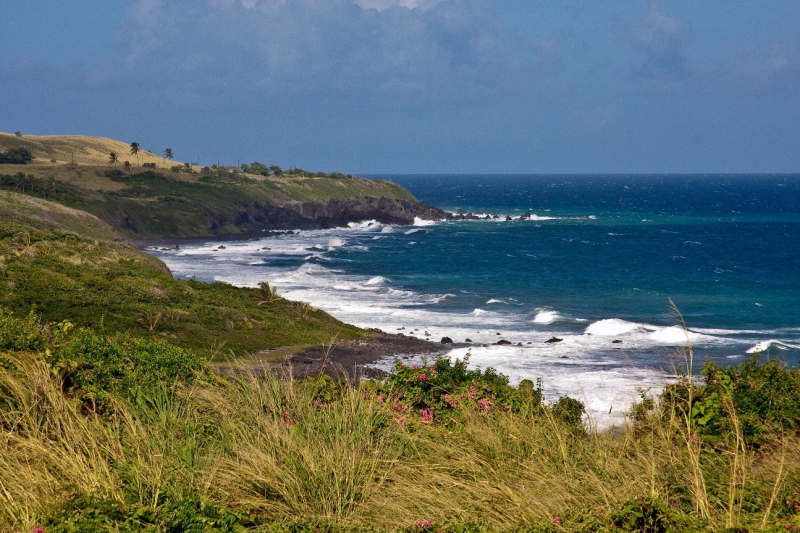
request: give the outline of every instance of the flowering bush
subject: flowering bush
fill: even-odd
[[[468,356],[462,360],[457,359],[452,363],[449,358],[438,358],[429,366],[409,366],[397,361],[394,373],[385,383],[399,393],[400,400],[393,407],[402,416],[406,409],[419,413],[424,423],[437,422],[447,424],[456,424],[463,421],[464,417],[482,414],[487,415],[499,409],[528,413],[541,408],[542,395],[540,387],[529,382],[516,389],[510,386],[508,378],[492,369],[482,369],[468,370]]]

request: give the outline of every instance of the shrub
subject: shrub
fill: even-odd
[[[468,370],[469,355],[462,360],[457,359],[452,363],[449,358],[440,357],[430,366],[408,366],[399,361],[395,365],[395,372],[386,381],[386,385],[399,392],[405,406],[422,415],[424,421],[440,421],[446,423],[457,423],[463,419],[464,415],[478,413],[488,414],[497,409],[528,413],[541,407],[542,394],[540,387],[529,386],[516,389],[510,387],[508,378],[491,368],[484,371],[480,369]]]
[[[25,148],[12,148],[3,153],[0,153],[0,164],[26,164],[31,161],[32,161],[33,157],[30,151]]]
[[[181,380],[190,381],[204,366],[204,361],[192,353],[164,342],[145,339],[112,338],[96,334],[90,330],[82,329],[67,344],[57,348],[51,358],[51,362],[63,377],[66,391],[77,396],[94,410],[105,403],[111,393],[130,398],[139,390],[160,382]]]
[[[16,319],[9,310],[0,308],[0,349],[14,351],[39,350],[44,346],[46,339],[42,332],[42,328],[32,309],[25,319]]]
[[[171,500],[155,509],[138,503],[127,505],[111,498],[75,498],[63,505],[47,519],[44,525],[49,533],[71,533],[100,531],[137,532],[149,531],[227,533],[239,532],[256,525],[257,515],[205,503],[196,497],[190,496],[181,499]]]
[[[740,425],[743,437],[749,445],[759,445],[764,436],[773,429],[794,430],[800,428],[800,403],[796,402],[800,394],[800,369],[787,367],[776,359],[761,363],[757,354],[738,366],[725,367],[709,361],[703,368],[704,383],[694,387],[690,413],[692,424],[698,435],[712,442],[734,430],[734,420]],[[680,409],[685,414],[689,399],[689,391],[687,380],[666,387],[663,397],[663,407]]]

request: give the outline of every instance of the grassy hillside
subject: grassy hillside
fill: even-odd
[[[261,230],[317,227],[384,215],[393,221],[399,217],[409,222],[417,215],[424,215],[426,210],[411,194],[399,185],[383,180],[369,180],[341,175],[319,175],[297,171],[291,174],[263,176],[210,168],[182,167],[179,172],[164,168],[173,164],[141,150],[139,162],[129,155],[120,156],[120,161],[131,160],[131,168],[108,163],[108,152],[129,153],[128,145],[111,139],[63,136],[43,137],[0,134],[0,151],[11,148],[27,148],[36,157],[31,163],[23,165],[0,164],[0,189],[19,192],[92,213],[126,238],[195,237],[257,235]],[[80,154],[73,166],[65,156],[71,153]],[[138,167],[140,163],[153,163],[155,168]]]
[[[34,155],[36,163],[47,163],[87,165],[102,165],[108,163],[110,151],[119,154],[120,166],[126,159],[136,166],[146,163],[152,163],[165,167],[171,163],[153,152],[143,149],[139,151],[138,157],[130,154],[130,144],[112,139],[77,135],[44,136],[26,135],[20,137],[9,133],[0,132],[0,151],[4,151],[10,148],[27,148]]]
[[[11,191],[0,192],[0,221],[9,221],[49,231],[58,230],[81,234],[86,237],[94,239],[114,240],[119,238],[118,234],[107,224],[91,214],[64,206],[58,203]]]
[[[61,231],[44,231],[10,222],[0,223],[0,305],[18,313],[26,313],[33,306],[43,321],[54,322],[65,320],[112,333],[126,333],[138,338],[165,339],[180,347],[189,348],[206,357],[242,356],[256,351],[287,346],[303,346],[328,342],[335,336],[340,339],[357,338],[365,334],[362,330],[338,321],[321,311],[304,307],[299,303],[280,299],[265,303],[258,290],[239,288],[220,283],[209,284],[173,279],[165,265],[152,256],[115,242],[92,239]]]

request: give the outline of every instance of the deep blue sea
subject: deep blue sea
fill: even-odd
[[[464,345],[442,351],[460,357],[469,352],[473,366],[494,366],[513,380],[542,378],[545,392],[551,399],[565,393],[583,399],[597,424],[610,424],[629,406],[638,388],[659,387],[685,364],[681,350],[691,344],[698,366],[708,357],[726,364],[736,364],[755,352],[796,365],[800,356],[800,175],[593,175],[589,176],[501,175],[378,176],[400,183],[422,201],[448,210],[501,215],[500,219],[450,222],[418,220],[414,227],[385,226],[374,222],[241,243],[209,243],[183,247],[180,252],[156,252],[178,276],[253,286],[266,279],[288,298],[306,301],[347,322],[439,341],[445,335]],[[684,329],[669,301],[673,301],[688,330]],[[513,345],[493,345],[502,338]],[[519,220],[527,212],[531,220]]]

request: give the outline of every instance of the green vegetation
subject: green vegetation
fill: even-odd
[[[264,303],[259,289],[238,288],[222,283],[206,283],[173,279],[165,265],[155,258],[119,243],[80,237],[74,234],[56,230],[44,231],[10,222],[0,222],[0,304],[17,313],[27,313],[33,304],[43,320],[50,322],[69,320],[76,324],[112,333],[124,333],[137,338],[168,340],[178,346],[191,349],[206,357],[244,356],[260,350],[288,346],[301,346],[329,342],[335,335],[340,339],[356,338],[365,334],[361,329],[341,323],[320,310],[304,310],[300,304],[275,297]],[[65,216],[58,225],[67,226],[74,222]]]
[[[463,361],[436,361],[420,368],[398,367],[398,375],[384,383],[365,381],[356,386],[322,377],[295,382],[262,370],[220,378],[199,357],[163,342],[104,335],[62,323],[39,322],[35,313],[18,319],[3,311],[0,315],[0,481],[0,527],[4,530],[62,532],[258,531],[559,532],[661,531],[792,531],[800,525],[800,434],[777,427],[768,415],[755,417],[765,429],[757,446],[742,444],[733,421],[759,400],[758,388],[747,387],[720,416],[718,440],[708,444],[685,425],[680,401],[645,401],[634,410],[638,418],[616,433],[596,433],[558,415],[559,407],[542,403],[540,391],[530,382],[518,389],[509,388],[504,377],[492,371],[467,370]],[[753,362],[747,362],[748,379],[796,382],[798,371]],[[703,398],[712,382],[696,385],[697,398]],[[746,372],[738,366],[720,372]]]
[[[0,194],[0,220],[38,228],[47,231],[63,231],[80,234],[93,239],[114,240],[120,237],[109,225],[88,213],[67,207],[57,203],[32,196],[3,190]],[[47,185],[47,192],[53,193],[57,191],[57,184]]]
[[[32,161],[33,157],[30,151],[25,148],[11,148],[4,152],[0,152],[0,164],[16,164],[23,165]]]

